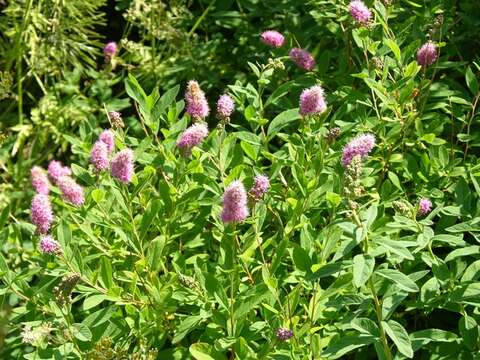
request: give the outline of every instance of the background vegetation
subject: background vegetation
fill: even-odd
[[[0,358],[184,359],[389,358],[384,341],[395,359],[478,359],[480,348],[479,166],[478,79],[480,8],[476,1],[365,1],[375,16],[370,27],[357,27],[349,15],[347,1],[245,0],[188,1],[14,0],[0,2],[0,250]],[[29,178],[32,165],[46,166],[53,158],[71,166],[76,179],[86,190],[86,204],[78,209],[54,198],[56,219],[53,233],[63,247],[63,257],[40,254],[29,208],[34,193]],[[174,142],[192,120],[184,113],[182,96],[187,80],[198,80],[213,109],[217,97],[227,91],[235,100],[236,111],[224,129],[213,115],[207,119],[211,132],[206,141],[187,158],[180,156]],[[121,111],[126,128],[117,134],[117,148],[130,147],[135,151],[136,175],[132,185],[123,186],[105,174],[98,177],[89,165],[90,150],[102,128],[110,127],[106,111]],[[238,177],[251,186],[254,174],[267,173],[272,187],[245,223],[226,227],[219,219],[223,188]],[[345,199],[342,147],[357,133],[373,132],[378,141],[362,172],[363,191],[355,211]],[[317,83],[325,89],[328,110],[307,126],[297,114],[300,91]],[[416,50],[429,39],[440,45],[440,59],[426,70],[416,65]],[[288,49],[297,45],[310,51],[318,64],[313,72],[304,72],[288,60]],[[54,288],[71,273],[80,276],[74,284],[71,304],[59,304]],[[287,44],[276,50],[260,42],[260,32],[273,28],[285,34]],[[414,209],[420,197],[431,198],[434,209],[427,217],[417,217]],[[105,62],[102,49],[107,41],[117,41],[120,50],[111,62]],[[33,344],[25,340],[26,329],[47,329],[49,333]],[[283,343],[275,337],[278,327],[292,328],[295,337]],[[324,141],[329,128],[340,127],[341,135],[333,144]],[[285,65],[273,69],[268,59],[280,59]],[[404,213],[394,206],[399,201],[411,207]]]

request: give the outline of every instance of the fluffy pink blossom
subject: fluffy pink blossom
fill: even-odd
[[[194,118],[198,118],[202,119],[208,116],[210,111],[209,106],[204,93],[201,89],[197,81],[192,80],[188,82],[186,91],[185,95],[186,107],[186,111],[190,116]]]
[[[347,167],[355,156],[359,155],[363,158],[369,154],[375,145],[375,139],[374,135],[370,134],[363,134],[358,136],[353,139],[344,147],[343,152],[342,162],[344,167]]]
[[[349,10],[350,14],[356,22],[360,24],[365,25],[371,20],[372,14],[370,10],[368,8],[362,1],[358,0],[355,0],[350,2],[349,6]]]
[[[270,187],[270,183],[268,177],[264,175],[256,175],[254,179],[254,184],[252,188],[251,188],[249,192],[252,197],[256,201],[260,200]]]
[[[60,252],[61,251],[61,247],[59,243],[55,240],[53,238],[51,235],[42,235],[40,238],[40,242],[39,246],[41,251],[42,252],[46,254],[55,254]]]
[[[82,186],[76,183],[74,179],[69,176],[64,176],[59,179],[57,184],[61,190],[63,199],[72,204],[76,206],[81,206],[84,202],[84,191]]]
[[[224,223],[236,222],[240,222],[245,220],[248,216],[249,212],[247,205],[247,194],[244,186],[242,182],[237,180],[229,184],[225,190],[223,197],[223,209],[221,214],[221,218]]]
[[[91,152],[91,156],[90,160],[94,167],[97,172],[108,169],[109,167],[108,149],[107,144],[102,141],[98,140],[100,141],[95,142]]]
[[[69,176],[71,175],[71,171],[69,167],[63,166],[61,162],[60,161],[52,160],[49,164],[48,169],[48,173],[51,179],[56,183],[57,183],[60,178],[64,176]]]
[[[312,55],[307,51],[303,49],[299,48],[292,48],[290,51],[289,55],[291,60],[299,67],[306,70],[310,71],[314,68],[316,64],[314,59]]]
[[[300,109],[299,111],[302,116],[322,113],[326,108],[326,103],[324,97],[324,91],[322,87],[318,85],[316,85],[304,90],[303,91],[300,97]]]
[[[116,55],[118,48],[116,42],[108,42],[103,49],[104,56],[110,58]]]
[[[217,102],[217,114],[220,119],[228,119],[234,111],[235,107],[233,99],[228,95],[225,94],[220,96]]]
[[[46,172],[41,168],[37,166],[33,166],[31,170],[31,181],[32,185],[37,193],[41,194],[48,195],[50,189],[50,183],[47,176]]]
[[[112,176],[113,176],[119,180],[124,183],[129,183],[131,180],[134,173],[133,152],[131,149],[126,148],[117,153],[111,163],[111,172]]]
[[[429,213],[431,211],[432,207],[432,203],[430,199],[426,198],[423,198],[419,200],[418,207],[418,214],[421,215],[425,215]]]
[[[33,199],[31,205],[31,216],[32,222],[37,228],[37,232],[42,234],[46,234],[49,230],[54,218],[53,213],[49,199],[47,195],[43,194],[36,194]]]
[[[110,153],[114,148],[114,133],[110,130],[104,130],[99,136],[98,140],[104,142],[107,147],[108,153]]]
[[[284,43],[284,36],[280,33],[278,31],[272,30],[268,30],[270,31],[266,31],[261,34],[261,41],[267,45],[277,48],[282,46]]]
[[[421,46],[421,47],[417,52],[417,63],[423,67],[427,67],[435,63],[437,59],[438,55],[438,49],[436,45],[432,42],[430,41]]]
[[[199,145],[208,135],[208,129],[206,124],[202,123],[196,123],[185,130],[180,136],[177,141],[177,147],[184,150],[189,151],[195,146]]]

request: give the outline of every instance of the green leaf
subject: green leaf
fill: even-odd
[[[293,261],[297,269],[304,272],[309,272],[311,268],[311,262],[309,254],[302,248],[300,246],[296,245],[293,250],[292,255]]]
[[[367,318],[355,318],[351,323],[352,328],[356,329],[356,330],[365,335],[368,335],[373,336],[377,338],[379,337],[379,330],[377,324],[373,321]]]
[[[467,85],[472,94],[475,96],[477,95],[479,90],[478,81],[475,75],[469,66],[466,71],[465,76]]]
[[[190,354],[197,360],[226,360],[227,358],[221,353],[217,352],[213,346],[209,344],[205,343],[193,343],[189,348]]]
[[[360,287],[365,284],[370,277],[373,272],[375,264],[375,259],[369,255],[357,254],[353,259],[353,281],[356,287]]]
[[[96,306],[108,298],[105,295],[101,294],[97,295],[93,295],[86,297],[83,303],[83,310],[88,310]]]
[[[419,291],[419,289],[415,282],[409,278],[409,277],[397,270],[389,269],[380,269],[374,273],[378,275],[388,279],[394,282],[399,288],[408,292],[415,292]]]
[[[10,211],[10,207],[7,205],[2,211],[0,215],[0,229],[3,229],[5,225],[8,218],[9,213]]]
[[[140,227],[140,237],[142,240],[145,236],[152,222],[156,216],[161,206],[161,201],[158,199],[153,199],[150,203],[147,209],[143,215]]]
[[[161,115],[165,113],[167,109],[170,105],[175,103],[176,97],[177,96],[180,89],[180,85],[177,85],[172,88],[166,91],[161,97],[155,105],[152,111],[154,121],[155,120],[157,120]]]
[[[145,92],[140,85],[136,79],[132,74],[129,74],[127,79],[125,79],[125,88],[128,95],[133,99],[142,107],[146,109],[146,106],[147,96]]]
[[[382,321],[382,324],[385,330],[385,331],[395,344],[400,352],[408,358],[412,358],[414,353],[413,351],[411,342],[407,332],[403,326],[399,323],[393,320],[389,320],[388,322]]]
[[[73,326],[72,332],[73,334],[78,340],[86,342],[90,341],[92,338],[92,334],[90,330],[85,324],[75,323]]]
[[[399,64],[401,64],[401,52],[399,47],[394,40],[390,39],[385,39],[384,41],[385,45],[389,47],[390,48]]]
[[[343,336],[338,338],[338,340],[334,341],[321,354],[323,358],[334,359],[339,358],[353,350],[370,344],[375,341],[375,337],[366,335],[356,335],[352,336]]]
[[[287,126],[292,122],[301,118],[297,107],[296,109],[291,109],[284,111],[278,115],[273,119],[269,125],[267,133],[269,139],[273,138],[280,130]]]

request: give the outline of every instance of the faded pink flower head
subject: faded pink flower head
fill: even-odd
[[[326,103],[324,97],[324,91],[322,87],[318,85],[316,85],[304,90],[303,91],[300,96],[300,109],[299,111],[302,116],[322,113],[326,108]]]
[[[362,1],[358,0],[355,0],[350,2],[349,6],[349,10],[350,14],[356,22],[360,24],[365,25],[371,20],[372,14],[370,10],[368,8]]]
[[[69,176],[62,176],[58,181],[58,185],[62,193],[63,199],[72,204],[76,206],[81,206],[84,202],[84,191],[82,186],[76,183],[74,179]]]
[[[40,238],[40,242],[39,246],[42,253],[49,254],[56,254],[60,252],[61,252],[61,247],[59,243],[50,235],[42,235]]]
[[[118,48],[116,42],[110,42],[106,44],[103,50],[104,56],[110,58],[116,55]]]
[[[306,70],[310,71],[314,68],[316,64],[314,59],[312,55],[307,51],[303,49],[299,48],[292,48],[290,51],[289,55],[291,60],[299,67]]]
[[[110,130],[106,129],[108,130],[104,130],[99,136],[98,140],[104,142],[107,147],[108,153],[110,153],[114,148],[114,133]]]
[[[194,118],[198,118],[202,119],[208,116],[210,111],[209,106],[204,93],[201,89],[197,81],[192,80],[187,83],[187,88],[185,93],[186,107],[186,111],[190,116]]]
[[[107,144],[102,141],[98,140],[100,141],[95,142],[91,152],[91,156],[90,160],[94,167],[97,172],[100,172],[109,168],[109,164],[108,151]]]
[[[49,230],[54,218],[53,217],[53,213],[49,199],[47,195],[43,194],[36,194],[32,200],[31,207],[31,216],[32,222],[37,228],[37,232],[42,234],[46,234]]]
[[[277,48],[282,46],[284,43],[284,36],[280,33],[278,31],[272,30],[268,30],[270,31],[266,31],[261,34],[261,41],[267,45]]]
[[[133,152],[130,148],[126,148],[117,153],[111,163],[111,172],[112,176],[116,178],[125,184],[130,182],[134,173]]]
[[[343,152],[342,162],[345,169],[349,165],[353,158],[358,155],[363,158],[369,154],[375,145],[375,139],[374,135],[370,134],[363,134],[359,135],[353,139],[344,147]]]
[[[270,187],[270,183],[268,177],[264,175],[256,175],[254,179],[254,184],[252,188],[250,189],[249,193],[255,201],[256,201],[260,200]]]
[[[245,220],[249,214],[249,211],[247,205],[247,194],[244,186],[242,182],[238,180],[235,180],[226,187],[223,197],[223,209],[221,214],[221,218],[224,223],[236,222],[240,222]]]
[[[196,123],[185,130],[177,140],[177,147],[184,150],[188,152],[195,146],[199,145],[208,135],[208,129],[206,124],[202,123]]]
[[[61,162],[60,161],[52,160],[49,164],[48,169],[48,173],[52,180],[56,183],[57,183],[60,178],[64,176],[69,176],[71,175],[71,171],[69,167],[63,166]]]
[[[41,194],[48,195],[50,189],[50,183],[49,181],[46,173],[41,167],[37,166],[33,166],[31,170],[31,181],[32,185],[37,193]]]
[[[428,214],[431,211],[432,207],[432,203],[430,199],[426,198],[423,198],[419,200],[418,207],[418,214],[423,216],[424,215]]]
[[[433,42],[429,41],[420,47],[420,48],[417,52],[417,63],[423,67],[427,67],[435,63],[437,59],[438,55],[438,49],[436,45]]]
[[[220,119],[228,119],[234,111],[235,107],[233,99],[228,95],[225,94],[220,96],[217,102],[217,114]]]

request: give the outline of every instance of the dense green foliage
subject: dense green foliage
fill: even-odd
[[[357,26],[349,15],[347,2],[331,0],[154,1],[123,0],[113,3],[102,0],[38,1],[0,1],[0,113],[0,358],[11,359],[378,359],[480,359],[480,238],[479,91],[478,31],[480,11],[476,1],[365,1],[375,16],[370,26]],[[60,242],[63,254],[49,255],[39,251],[39,237],[30,218],[30,203],[34,194],[29,178],[32,165],[46,166],[54,158],[71,167],[75,180],[85,188],[85,204],[76,208],[63,200],[56,186],[50,192],[55,218],[51,234]],[[115,131],[116,149],[134,149],[135,175],[132,182],[124,185],[106,172],[96,173],[89,161],[92,147],[102,129],[110,127],[107,111],[122,111],[125,127]],[[193,122],[182,99],[187,80],[196,79],[206,93],[213,113],[206,119],[211,133],[188,157],[175,146],[179,135]],[[247,220],[234,225],[221,222],[222,196],[227,185],[239,178],[249,189],[258,173],[268,175],[272,187],[259,202],[251,203]],[[365,160],[355,183],[342,165],[342,149],[356,134],[374,133],[377,145]],[[299,116],[299,93],[317,83],[324,87],[328,109],[318,116]],[[318,64],[310,73],[296,67],[287,54],[294,45],[310,50]],[[215,119],[214,103],[223,92],[231,95],[237,108],[227,125]],[[432,66],[422,67],[417,64],[416,51],[429,39],[439,46],[440,57]],[[287,40],[282,48],[271,49],[258,39],[266,28],[281,31]],[[101,48],[109,39],[119,42],[119,53],[106,63]],[[419,198],[430,198],[433,210],[423,217],[418,212]],[[286,342],[275,337],[278,328],[292,329],[294,336]],[[339,126],[339,138],[328,137]]]

